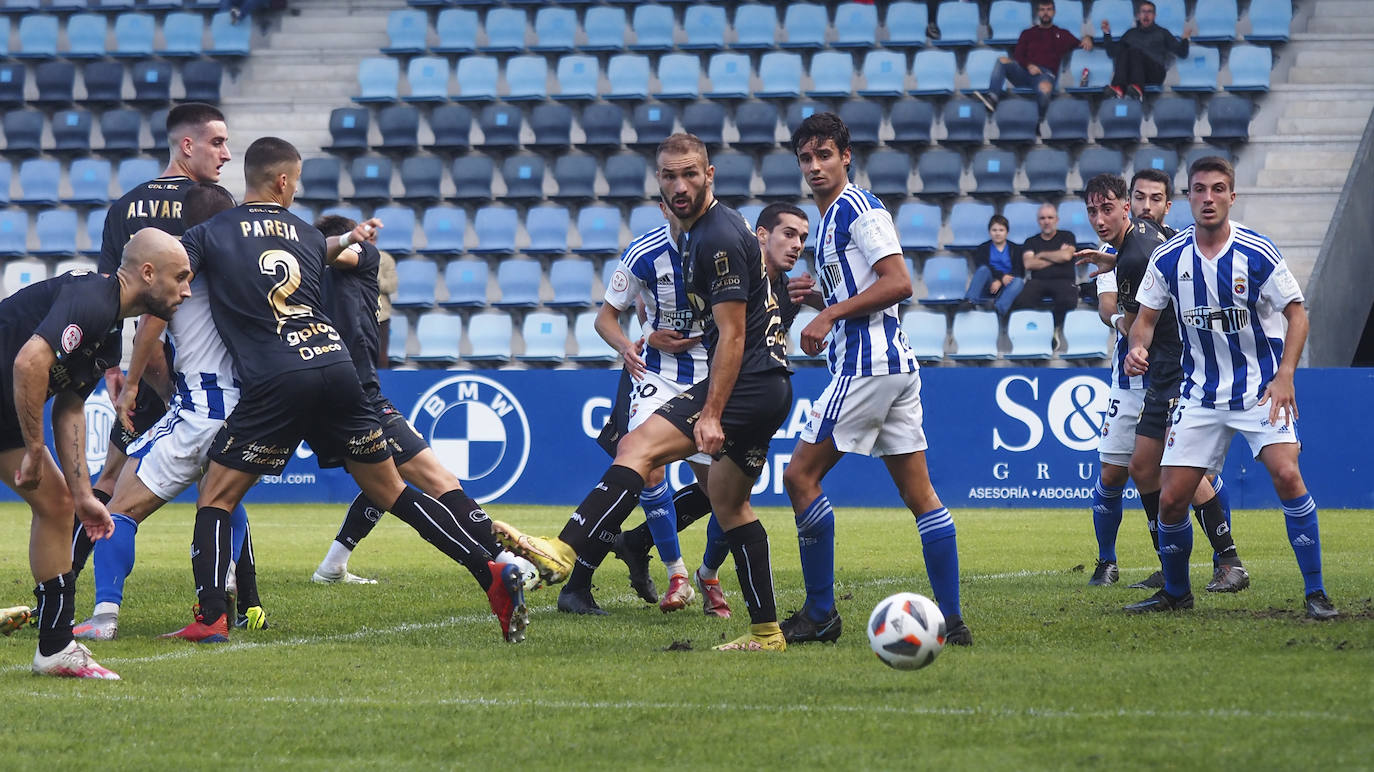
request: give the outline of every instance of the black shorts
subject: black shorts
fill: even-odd
[[[430,447],[426,440],[416,431],[403,414],[398,411],[390,401],[378,392],[374,398],[369,391],[368,403],[381,424],[384,438],[390,450],[391,457],[396,465],[400,466],[412,459],[424,450]],[[344,461],[342,456],[318,454],[318,465],[322,468],[334,468],[344,466]]]
[[[1152,439],[1163,441],[1166,437],[1171,415],[1178,400],[1177,396],[1168,398],[1151,388],[1147,390],[1143,403],[1142,411],[1136,426],[1136,435]]]
[[[759,373],[741,374],[723,410],[721,422],[726,440],[719,456],[727,456],[750,477],[757,478],[765,468],[770,439],[791,413],[792,391],[789,372],[778,369]],[[666,418],[688,437],[694,437],[694,425],[706,401],[710,380],[709,376],[662,405],[655,413]]]
[[[628,432],[629,413],[633,386],[633,382],[628,370],[622,369],[617,389],[615,401],[610,415],[605,426],[596,439],[599,446],[609,455],[613,458],[617,455],[618,443]]]
[[[132,418],[134,431],[130,432],[125,429],[121,420],[115,420],[112,425],[109,440],[110,444],[123,452],[128,452],[126,447],[159,421],[168,409],[167,403],[163,402],[154,387],[145,380],[140,380]]]
[[[380,463],[392,455],[376,413],[368,407],[351,362],[341,362],[319,368],[287,372],[261,383],[244,387],[239,402],[217,435],[208,455],[210,459],[231,468],[256,474],[279,474],[301,440],[307,441],[320,459],[337,458],[366,463]]]

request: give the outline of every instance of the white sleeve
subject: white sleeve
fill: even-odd
[[[1304,297],[1297,281],[1287,266],[1286,260],[1277,265],[1260,289],[1260,299],[1270,304],[1274,309],[1282,309],[1292,302],[1304,302]]]
[[[855,219],[849,227],[851,242],[856,245],[867,264],[873,265],[883,258],[894,254],[900,255],[902,251],[895,227],[889,212],[884,209],[871,209]]]
[[[1096,291],[1099,296],[1105,293],[1118,293],[1118,285],[1114,270],[1100,274],[1096,278]]]
[[[639,296],[643,284],[630,271],[624,264],[620,262],[609,279],[604,296],[604,301],[618,310],[623,311],[629,308]]]
[[[1152,258],[1136,294],[1136,299],[1139,305],[1156,310],[1161,310],[1167,307],[1171,301],[1167,283],[1157,265],[1157,261]]]

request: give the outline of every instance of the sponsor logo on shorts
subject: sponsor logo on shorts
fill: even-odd
[[[441,462],[459,478],[468,494],[479,503],[486,503],[504,494],[518,481],[525,468],[530,452],[530,423],[522,406],[510,391],[496,381],[476,375],[462,374],[438,381],[418,398],[409,415],[409,422],[435,452]]]
[[[80,327],[75,324],[69,324],[63,331],[61,337],[61,346],[65,353],[70,353],[76,350],[82,342],[83,337],[83,333]]]
[[[110,434],[116,420],[116,415],[105,392],[102,388],[98,393],[93,393],[84,404],[84,410],[86,425],[86,460],[89,472],[97,475],[102,469],[107,457]],[[128,434],[121,429],[121,434]]]

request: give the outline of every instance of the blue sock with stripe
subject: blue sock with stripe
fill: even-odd
[[[109,538],[95,542],[92,554],[95,583],[95,603],[122,603],[125,580],[132,571],[135,563],[137,523],[125,514],[111,514],[115,527],[113,534]]]
[[[1316,504],[1309,493],[1302,496],[1282,501],[1288,538],[1292,547],[1304,581],[1304,595],[1324,590],[1322,571],[1320,539]]]
[[[1161,518],[1158,523],[1158,530],[1161,566],[1165,584],[1163,589],[1176,598],[1190,594],[1189,565],[1194,539],[1191,518],[1186,516],[1179,523],[1166,524]]]
[[[650,533],[664,563],[670,563],[681,558],[681,553],[677,533],[677,517],[673,501],[673,491],[665,479],[655,487],[644,489],[640,494],[640,502],[645,512]]]
[[[947,619],[954,616],[962,616],[959,591],[959,567],[955,524],[947,508],[941,507],[916,517],[916,521],[922,544],[923,556],[928,576],[937,604]]]
[[[714,513],[709,517],[706,529],[706,543],[702,559],[702,567],[707,570],[702,574],[710,573],[706,578],[715,578],[716,573],[723,564],[730,551],[730,545]]]
[[[246,510],[240,502],[230,514],[230,524],[232,548],[231,559],[237,563],[240,559],[247,531],[247,517]]]
[[[822,493],[800,514],[795,516],[798,537],[801,566],[807,598],[805,606],[810,617],[815,621],[824,621],[834,609],[834,521],[833,510],[827,496]]]
[[[1117,559],[1116,549],[1116,541],[1123,515],[1122,493],[1125,486],[1106,486],[1099,475],[1093,491],[1092,519],[1099,550],[1099,560],[1116,563]]]

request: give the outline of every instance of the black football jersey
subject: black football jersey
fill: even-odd
[[[1139,306],[1136,295],[1148,267],[1154,250],[1169,240],[1159,226],[1151,220],[1135,219],[1131,223],[1117,251],[1116,275],[1119,305],[1128,312],[1138,312]],[[1160,312],[1150,350],[1149,380],[1152,388],[1175,389],[1181,377],[1182,348],[1174,310],[1171,304]]]
[[[379,304],[378,273],[381,257],[376,247],[369,243],[363,242],[347,247],[359,256],[356,265],[343,269],[336,264],[326,269],[324,277],[324,290],[327,316],[333,321],[351,356],[360,381],[364,386],[377,383],[376,363],[379,349]]]
[[[113,203],[106,216],[98,265],[99,272],[113,274],[121,262],[123,249],[132,235],[143,228],[152,227],[178,237],[183,234],[182,208],[186,192],[196,183],[184,175],[158,178],[137,186]]]
[[[106,369],[118,363],[120,354],[119,282],[117,278],[88,272],[65,274],[27,286],[0,303],[0,356],[5,364],[0,377],[0,396],[6,409],[14,411],[13,364],[20,349],[36,334],[50,345],[57,358],[49,372],[48,397],[65,390],[86,398],[100,381]]]

